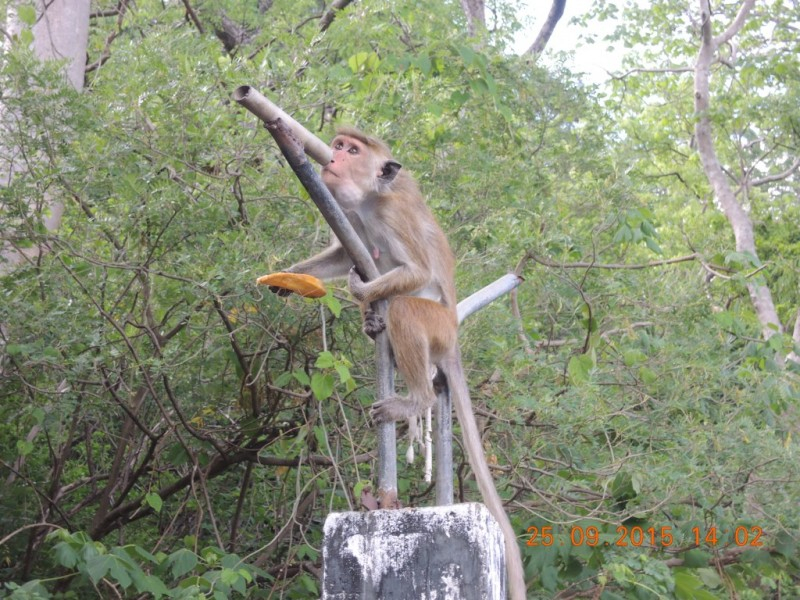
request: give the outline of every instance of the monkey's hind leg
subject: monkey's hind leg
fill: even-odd
[[[426,328],[420,321],[418,308],[415,304],[417,298],[397,297],[389,305],[387,329],[398,370],[405,382],[408,392],[408,397],[396,395],[374,404],[371,411],[373,419],[378,422],[386,422],[408,419],[410,423],[434,404],[436,397],[431,379],[430,341]]]

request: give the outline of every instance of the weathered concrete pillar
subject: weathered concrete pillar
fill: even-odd
[[[506,572],[502,531],[485,506],[477,503],[469,503],[427,508],[339,513],[331,513],[324,523],[322,600],[505,600]]]

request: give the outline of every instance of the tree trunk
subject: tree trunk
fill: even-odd
[[[755,262],[759,261],[756,249],[753,225],[748,213],[738,201],[721,166],[714,147],[710,111],[710,96],[709,85],[711,68],[718,48],[727,42],[740,31],[755,0],[745,0],[732,24],[718,37],[713,37],[709,0],[698,0],[701,14],[702,34],[701,44],[695,67],[695,108],[696,118],[695,133],[699,154],[704,171],[713,189],[716,202],[726,217],[733,230],[737,251],[752,256]],[[783,330],[768,286],[755,280],[746,284],[755,311],[761,325],[762,335],[765,340]]]
[[[792,340],[795,345],[800,346],[800,309],[798,309],[796,317],[793,331]],[[796,363],[800,364],[800,356],[796,351],[792,351],[787,358],[792,361]]]
[[[485,0],[461,0],[461,6],[467,18],[469,35],[474,37],[485,28]]]
[[[74,88],[79,90],[83,88],[87,46],[88,42],[90,0],[36,0],[37,20],[32,29],[34,38],[33,51],[40,60],[67,60],[65,71],[66,78]],[[4,242],[0,251],[0,275],[8,273],[17,265],[26,260],[33,260],[42,252],[42,248],[34,246],[25,250],[10,246]],[[7,186],[20,167],[15,160],[20,153],[17,148],[3,148],[0,140],[0,186]],[[64,206],[55,199],[49,199],[45,204],[48,210],[43,217],[43,223],[48,231],[53,231],[59,227]],[[8,9],[6,22],[8,34],[4,43],[4,50],[7,50],[12,36],[19,33],[22,25],[17,17],[16,5],[11,5]],[[6,110],[0,104],[0,118]]]

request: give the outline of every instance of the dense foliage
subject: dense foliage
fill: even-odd
[[[691,65],[696,46],[694,5],[673,1],[624,13],[618,37],[634,48],[630,60],[653,68],[629,73],[602,90],[583,84],[577,74],[510,56],[506,46],[517,26],[512,5],[498,6],[494,25],[481,43],[466,38],[464,17],[457,2],[355,2],[321,28],[319,3],[308,0],[198,2],[190,19],[182,2],[95,2],[85,91],[64,88],[56,64],[37,64],[21,39],[0,63],[0,145],[23,150],[25,165],[0,192],[0,236],[21,245],[43,242],[50,251],[0,279],[0,474],[0,578],[9,597],[317,598],[320,587],[322,522],[330,511],[358,510],[361,489],[372,484],[374,438],[366,417],[371,398],[371,346],[360,333],[360,316],[342,286],[322,301],[280,298],[254,286],[254,280],[323,246],[330,235],[265,131],[229,97],[238,84],[254,85],[326,139],[338,123],[355,124],[384,138],[418,179],[457,253],[462,297],[517,267],[526,280],[516,296],[491,305],[463,324],[461,341],[476,409],[486,425],[485,448],[520,538],[532,598],[780,598],[800,596],[798,427],[799,369],[784,357],[793,349],[790,334],[763,340],[743,283],[760,276],[771,286],[788,332],[798,310],[800,177],[790,169],[800,146],[800,47],[786,29],[800,20],[796,3],[772,2],[758,9],[736,45],[739,61],[714,72],[718,148],[733,181],[769,180],[740,190],[757,226],[761,265],[733,252],[731,230],[715,205],[692,143],[692,74],[662,68]],[[434,499],[417,465],[400,466],[400,495],[406,505],[431,505]],[[466,500],[479,498],[457,446],[457,495]],[[43,229],[41,207],[53,199],[66,205],[58,232]],[[585,23],[615,15],[618,7],[601,1]],[[717,16],[733,19],[736,3],[722,3]]]

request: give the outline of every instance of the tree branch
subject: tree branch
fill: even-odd
[[[613,79],[620,80],[634,74],[643,73],[659,74],[670,73],[680,73],[693,72],[694,68],[686,66],[688,67],[676,67],[654,68],[635,68],[619,75],[610,74]]]
[[[335,18],[338,13],[352,3],[352,0],[334,0],[334,1],[329,8],[323,15],[320,20],[319,31],[323,32],[327,30]]]
[[[800,168],[800,158],[798,158],[788,169],[780,173],[766,176],[762,178],[753,180],[748,183],[752,187],[756,187],[770,183],[784,180],[790,176]]]
[[[715,49],[726,43],[742,29],[749,13],[755,3],[755,0],[745,0],[736,16],[734,20],[725,31],[714,39],[713,42]],[[708,18],[710,19],[710,10]]]
[[[545,22],[542,26],[538,34],[533,43],[525,53],[528,55],[537,56],[542,53],[550,39],[557,24],[563,15],[566,2],[566,0],[553,0],[549,13]]]
[[[713,190],[715,199],[732,228],[737,251],[758,258],[753,224],[748,213],[738,201],[719,160],[714,143],[710,112],[710,71],[718,45],[726,41],[740,29],[754,0],[746,0],[735,20],[717,40],[713,39],[710,1],[698,0],[701,16],[701,42],[695,66],[694,87],[695,117],[695,137],[701,164],[705,175]],[[757,281],[746,283],[753,307],[761,326],[763,339],[769,339],[774,333],[783,331],[769,287]]]
[[[607,269],[638,270],[697,260],[700,255],[697,253],[675,258],[636,264],[612,263],[579,262],[571,263],[559,263],[546,258],[540,257],[530,253],[529,257],[538,263],[548,267],[571,269],[581,269],[592,268]]]
[[[195,11],[190,4],[189,0],[183,0],[184,8],[185,6],[187,16],[195,26],[200,34],[205,34],[204,28],[197,15]]]

